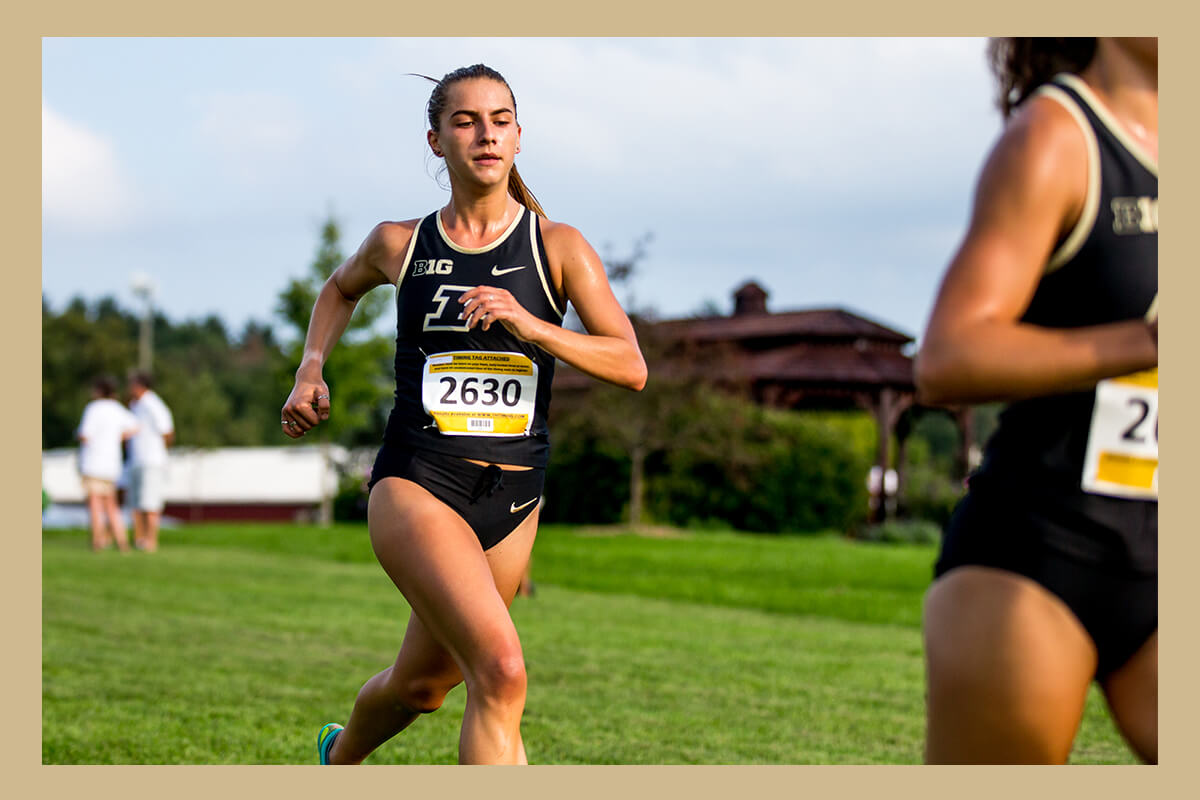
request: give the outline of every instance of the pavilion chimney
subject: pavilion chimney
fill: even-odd
[[[751,280],[734,292],[734,309],[733,316],[738,316],[752,314],[767,314],[766,301],[768,294],[761,286]]]

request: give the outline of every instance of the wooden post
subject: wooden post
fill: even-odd
[[[858,404],[868,409],[876,420],[878,433],[877,456],[876,463],[880,471],[880,480],[878,496],[874,498],[870,516],[870,522],[881,522],[891,514],[887,506],[885,486],[887,470],[890,466],[890,445],[892,435],[901,414],[913,404],[913,397],[911,393],[901,392],[891,387],[884,387],[875,394],[861,393],[855,396]]]
[[[896,467],[897,479],[897,507],[899,507],[899,501],[904,495],[906,480],[907,441],[912,430],[912,419],[911,408],[907,412],[899,415],[896,422],[895,431],[897,442]]]

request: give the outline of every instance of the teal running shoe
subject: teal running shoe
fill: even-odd
[[[343,729],[342,725],[335,723],[328,723],[321,728],[318,734],[317,743],[319,762],[322,765],[329,765],[329,751],[334,741]]]

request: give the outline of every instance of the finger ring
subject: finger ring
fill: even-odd
[[[282,421],[281,419],[281,424],[288,426],[294,426],[295,424],[293,421],[285,419],[283,419]]]
[[[318,400],[324,399],[328,399],[329,398],[329,394],[320,394],[322,395],[317,395],[316,398]]]

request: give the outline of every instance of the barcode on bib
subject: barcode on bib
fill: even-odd
[[[493,430],[493,420],[489,418],[469,418],[467,421],[467,429],[470,431],[478,431],[489,432]]]

